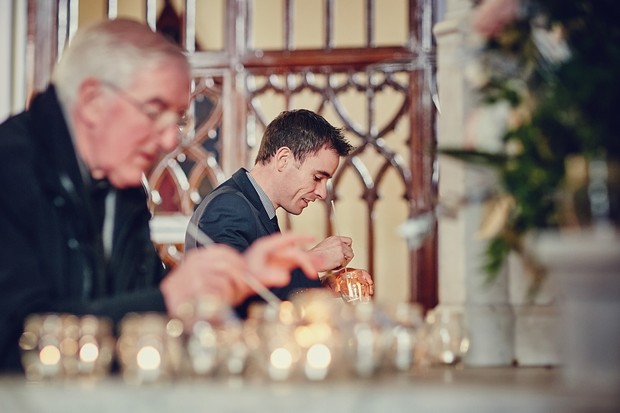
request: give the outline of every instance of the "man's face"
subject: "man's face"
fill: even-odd
[[[148,172],[162,153],[171,151],[177,145],[178,133],[175,114],[182,115],[185,111],[189,102],[190,81],[187,73],[181,65],[169,62],[151,70],[145,71],[127,87],[121,89],[105,83],[99,83],[102,95],[106,102],[101,105],[102,109],[89,135],[92,149],[89,166],[95,178],[107,177],[114,186],[122,188],[140,185],[143,173]]]
[[[287,163],[283,171],[284,173],[281,182],[281,189],[279,193],[279,205],[288,212],[295,215],[299,215],[309,204],[317,199],[325,199],[327,192],[327,181],[331,178],[338,166],[339,162],[339,156],[334,150],[323,147],[316,154],[307,156],[305,160],[301,164],[293,160]]]

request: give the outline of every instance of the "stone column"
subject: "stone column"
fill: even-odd
[[[553,276],[545,280],[537,294],[533,297],[528,297],[531,279],[524,268],[520,259],[515,256],[511,256],[508,263],[510,292],[510,299],[515,317],[515,359],[518,364],[524,366],[545,366],[556,365],[560,363],[560,314],[556,297],[557,283]]]
[[[464,362],[473,366],[511,365],[514,361],[520,365],[554,365],[559,363],[558,346],[558,315],[553,284],[545,282],[535,299],[528,298],[527,291],[531,282],[518,257],[511,257],[495,281],[488,283],[483,269],[485,242],[476,237],[484,211],[482,203],[476,201],[486,187],[493,184],[494,178],[490,172],[475,168],[441,155],[439,160],[440,176],[439,196],[444,200],[459,199],[465,201],[455,218],[439,217],[439,281],[440,307],[451,307],[464,311],[471,345]],[[470,0],[447,0],[445,18],[434,27],[437,44],[437,76],[441,110],[438,120],[438,147],[463,147],[467,122],[475,106],[474,92],[465,77],[465,68],[475,57],[468,41],[470,28],[471,4]]]
[[[26,102],[26,59],[27,37],[27,0],[14,0],[10,1],[0,2],[0,88],[3,92],[0,96],[0,122],[4,120],[9,116],[23,110]]]
[[[0,90],[7,91],[11,91],[11,49],[12,51],[11,42],[12,38],[11,33],[11,27],[12,6],[11,2],[4,2],[0,4]],[[0,123],[10,114],[10,93],[2,93],[0,96]]]
[[[439,165],[440,170],[439,187],[440,200],[459,199],[465,201],[455,218],[439,217],[439,283],[440,307],[450,307],[463,310],[470,343],[469,351],[465,358],[465,364],[478,366],[511,365],[514,359],[514,320],[509,294],[507,271],[503,270],[494,283],[487,284],[483,268],[485,242],[476,237],[483,212],[483,205],[475,200],[484,188],[493,184],[493,177],[486,171],[476,170],[452,159],[440,156]],[[472,3],[468,0],[446,1],[446,15],[444,20],[435,26],[434,31],[437,42],[437,76],[441,110],[438,120],[438,147],[462,147],[467,119],[474,105],[474,94],[464,75],[464,68],[471,57],[468,48],[467,35]]]

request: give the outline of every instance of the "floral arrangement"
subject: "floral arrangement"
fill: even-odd
[[[464,148],[441,148],[440,152],[474,164],[490,166],[497,171],[500,185],[481,229],[488,239],[485,269],[491,280],[497,275],[509,253],[513,251],[521,255],[533,278],[531,293],[535,292],[544,278],[545,270],[524,246],[524,236],[536,229],[580,224],[592,218],[590,203],[585,213],[574,206],[580,195],[588,203],[593,193],[583,195],[588,179],[588,164],[600,161],[616,163],[620,160],[620,135],[617,124],[620,100],[620,3],[616,0],[483,0],[475,9],[472,26],[483,42],[474,62],[466,68],[466,75],[478,93],[479,104],[472,115]],[[617,197],[607,203],[615,212]]]

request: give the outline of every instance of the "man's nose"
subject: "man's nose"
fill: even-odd
[[[172,151],[179,143],[179,131],[177,125],[173,124],[165,128],[159,132],[159,143],[160,147],[163,151],[168,152]]]
[[[316,187],[314,192],[316,196],[320,199],[325,199],[327,194],[327,182],[325,181],[321,181]]]

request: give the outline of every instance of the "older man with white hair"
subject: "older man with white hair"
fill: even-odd
[[[287,235],[271,237],[255,245],[242,255],[225,245],[213,245],[188,253],[183,261],[168,275],[150,240],[146,192],[141,185],[142,176],[163,152],[172,150],[177,143],[178,129],[190,100],[190,73],[187,59],[180,49],[141,23],[120,19],[98,23],[78,32],[53,72],[52,84],[34,99],[28,110],[9,119],[0,126],[0,186],[2,193],[0,200],[0,371],[20,369],[18,340],[28,314],[51,312],[101,315],[118,322],[128,311],[166,311],[173,316],[182,305],[206,294],[216,295],[232,305],[238,304],[252,292],[241,279],[251,275],[267,286],[287,284],[291,269],[301,265],[310,276],[317,276],[313,264],[297,243],[308,241],[307,237]]]

